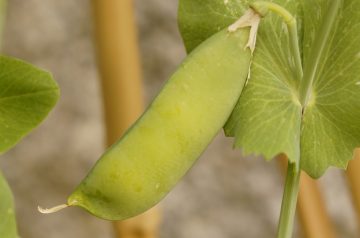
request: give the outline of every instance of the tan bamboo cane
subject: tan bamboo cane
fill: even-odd
[[[333,238],[337,237],[334,227],[333,227],[325,206],[325,203],[323,199],[317,183],[314,179],[310,178],[305,172],[302,172],[300,179],[300,186],[297,204],[297,214],[300,222],[302,233],[304,238]],[[285,169],[287,164],[287,159],[285,155],[280,155],[281,165]]]
[[[360,149],[356,149],[354,159],[350,161],[347,171],[347,176],[349,185],[353,199],[353,202],[357,212],[359,221],[360,221]]]
[[[336,233],[328,214],[326,210],[325,204],[316,181],[310,177],[304,172],[302,172],[300,180],[300,188],[298,200],[298,214],[302,228],[303,232],[305,238],[333,238],[337,237]]]
[[[120,136],[124,133],[129,126],[135,121],[144,109],[143,96],[143,91],[141,79],[141,71],[133,5],[133,0],[93,0],[92,2],[95,21],[95,30],[98,62],[102,85],[107,140],[107,144],[110,145]],[[121,222],[115,222],[115,230],[118,238],[153,238],[157,237],[160,215],[158,209],[154,208],[140,216]]]

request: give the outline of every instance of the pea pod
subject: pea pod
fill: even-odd
[[[226,30],[221,31],[206,41],[187,57],[179,68],[165,85],[146,111],[118,142],[106,151],[87,176],[68,199],[68,205],[74,205],[82,207],[98,217],[111,220],[122,220],[136,215],[143,212],[158,203],[175,185],[188,170],[205,149],[225,123],[238,99],[247,78],[251,56],[251,52],[245,46],[249,38],[249,29],[240,29],[231,33]]]
[[[69,196],[67,206],[80,206],[96,216],[110,220],[122,220],[139,214],[150,208],[160,201],[175,185],[194,163],[225,123],[238,99],[247,78],[251,56],[251,51],[245,47],[249,37],[249,28],[244,28],[231,32],[226,29],[214,35],[203,43],[189,55],[169,80],[145,112],[117,143],[108,149],[73,193]]]

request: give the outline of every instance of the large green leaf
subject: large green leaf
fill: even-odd
[[[261,23],[249,82],[244,90],[234,111],[225,128],[227,135],[235,137],[235,145],[242,148],[245,153],[261,154],[270,159],[280,153],[285,153],[291,161],[296,161],[301,158],[301,167],[313,177],[320,177],[330,165],[345,168],[347,163],[352,157],[353,149],[360,145],[360,74],[360,0],[343,0],[337,13],[328,17],[329,8],[335,4],[335,0],[305,0],[301,1],[289,0],[274,1],[286,8],[296,16],[299,24],[300,45],[302,50],[305,76],[314,68],[315,75],[312,86],[312,95],[303,115],[298,93],[298,85],[294,82],[292,69],[294,64],[291,59],[287,42],[287,32],[281,20],[272,14]],[[179,25],[188,51],[192,50],[200,42],[221,28],[225,27],[240,16],[250,1],[229,0],[227,6],[223,0],[180,0],[179,15]],[[328,22],[334,19],[331,32],[328,37],[320,32]],[[320,58],[319,64],[313,61],[318,54]],[[324,47],[323,51],[319,51],[319,45]]]
[[[299,160],[299,155],[301,112],[301,107],[296,96],[296,84],[292,73],[293,64],[289,51],[286,27],[279,17],[271,14],[262,21],[259,29],[258,40],[251,70],[251,77],[241,96],[240,100],[226,126],[225,131],[227,135],[236,137],[235,145],[242,148],[245,154],[262,154],[269,160],[281,152],[287,154],[292,161]],[[251,1],[229,0],[227,4],[222,0],[181,0],[179,10],[179,26],[188,50],[192,49],[201,41],[218,30],[227,26],[241,16]],[[277,0],[276,3],[284,6],[295,15],[301,13],[297,0]]]
[[[17,233],[14,208],[12,193],[6,181],[1,172],[0,173],[0,237],[3,238],[14,238],[18,237]]]
[[[192,51],[197,46],[212,35],[237,20],[248,8],[248,1],[242,1],[238,0],[230,1],[225,5],[223,0],[179,0],[178,17],[179,28],[186,48],[188,53]]]
[[[330,5],[331,0],[318,0],[316,4],[309,0],[304,2],[304,9],[307,13],[304,19],[305,25],[304,50],[305,76],[312,67],[316,68],[310,102],[304,113],[302,126],[301,149],[301,167],[313,176],[318,177],[331,165],[344,168],[353,155],[353,150],[360,145],[360,0],[344,0],[337,14],[329,37],[325,39],[318,34],[322,25],[330,21],[324,17]],[[314,64],[314,54],[317,50],[315,40],[324,45],[324,50],[320,57],[319,65]]]
[[[52,78],[50,74],[31,65],[22,61],[8,57],[0,56],[0,154],[13,146],[32,129],[38,125],[46,116],[56,103],[59,96],[59,90],[57,84]]]

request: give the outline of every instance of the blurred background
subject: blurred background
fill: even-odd
[[[96,218],[78,208],[69,208],[55,214],[43,215],[37,212],[37,206],[49,207],[66,202],[67,197],[86,174],[105,149],[105,132],[99,76],[95,56],[93,20],[90,1],[86,0],[69,1],[47,0],[11,0],[8,4],[8,12],[4,38],[4,50],[5,54],[26,60],[51,72],[61,88],[61,100],[43,124],[13,149],[1,158],[0,164],[13,190],[15,198],[19,231],[22,238],[113,238],[113,231],[111,223]],[[160,204],[163,215],[160,236],[164,238],[260,238],[275,237],[278,217],[280,209],[283,183],[282,172],[277,161],[266,162],[261,158],[242,158],[241,151],[232,149],[232,140],[220,133],[189,173]],[[185,56],[185,51],[177,27],[177,0],[149,0],[145,1],[135,0],[135,12],[143,74],[146,105],[151,100]],[[319,182],[325,198],[326,207],[340,237],[351,238],[359,237],[356,218],[343,173],[331,168]],[[297,223],[295,237],[303,237]]]

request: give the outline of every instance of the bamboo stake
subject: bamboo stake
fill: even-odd
[[[360,149],[356,149],[354,159],[350,161],[346,174],[347,174],[348,181],[350,188],[354,204],[355,207],[358,215],[359,220],[360,218]]]
[[[298,213],[303,230],[304,238],[333,238],[337,237],[337,236],[325,207],[324,202],[316,181],[310,177],[304,172],[302,172],[300,180],[300,190],[298,200]]]
[[[3,37],[3,33],[6,14],[7,2],[6,0],[0,0],[0,47],[2,47]]]
[[[143,90],[141,80],[141,71],[134,15],[133,3],[132,0],[92,0],[95,19],[95,28],[97,48],[98,63],[101,77],[106,127],[107,142],[108,146],[115,142],[138,117],[144,109],[143,96]],[[114,222],[115,230],[118,238],[153,238],[157,237],[160,215],[158,209],[154,208],[139,216],[123,222]]]
[[[297,204],[297,213],[300,223],[302,229],[302,233],[305,238],[333,238],[337,237],[328,214],[326,210],[325,203],[323,199],[317,183],[314,179],[310,178],[305,172],[302,172],[300,179],[300,186]],[[280,155],[281,167],[285,170],[287,163],[287,159],[285,155]]]

